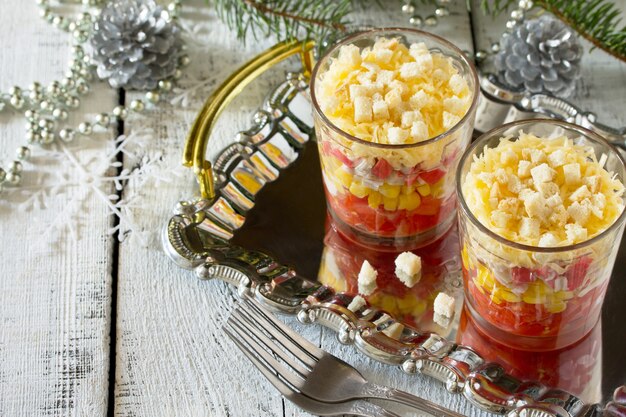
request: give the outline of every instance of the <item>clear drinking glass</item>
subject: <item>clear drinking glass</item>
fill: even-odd
[[[392,28],[367,31],[348,37],[331,48],[317,63],[312,76],[311,94],[314,107],[314,120],[328,206],[336,227],[345,235],[366,245],[396,249],[420,247],[434,241],[443,235],[454,222],[456,205],[454,177],[459,160],[472,135],[478,92],[478,80],[474,66],[459,49],[442,38],[417,30]],[[366,141],[345,132],[330,121],[320,108],[320,78],[338,56],[340,48],[345,45],[355,45],[360,48],[371,47],[378,38],[396,38],[407,47],[412,43],[424,42],[431,54],[440,54],[447,57],[467,84],[471,98],[467,112],[453,127],[437,136],[414,144],[385,144]]]
[[[526,245],[505,239],[483,225],[471,211],[466,201],[463,185],[473,160],[482,154],[483,149],[497,146],[503,136],[517,139],[520,131],[540,137],[549,137],[556,132],[572,139],[574,143],[593,147],[597,159],[606,154],[605,169],[615,174],[623,183],[626,175],[625,163],[616,149],[597,134],[572,124],[551,120],[525,120],[502,126],[484,134],[466,151],[461,160],[456,182],[459,199],[459,229],[461,241],[465,296],[465,306],[477,326],[486,334],[504,344],[519,349],[542,351],[562,348],[576,342],[586,335],[599,320],[601,309],[624,229],[626,214],[623,210],[611,226],[591,239],[574,245],[554,247],[538,247]]]

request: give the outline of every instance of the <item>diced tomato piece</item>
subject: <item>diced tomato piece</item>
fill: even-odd
[[[441,202],[442,202],[440,198],[433,198],[432,196],[422,197],[421,201],[420,206],[413,211],[413,213],[424,215],[436,215],[440,212]]]
[[[390,176],[393,171],[393,167],[384,159],[379,159],[373,167],[371,172],[376,176],[381,179],[386,179]]]
[[[565,272],[568,282],[568,290],[572,291],[580,287],[583,283],[587,274],[588,269],[592,261],[591,257],[585,256],[580,259]]]
[[[428,171],[422,171],[419,175],[420,178],[427,183],[431,185],[435,184],[445,176],[446,172],[440,169],[436,168]]]
[[[535,277],[530,269],[522,267],[513,267],[511,270],[511,278],[513,283],[518,284],[526,284],[534,281]]]

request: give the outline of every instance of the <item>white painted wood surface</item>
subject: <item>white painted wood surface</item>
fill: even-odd
[[[111,222],[102,200],[91,191],[78,195],[76,187],[68,186],[53,192],[55,196],[41,199],[49,204],[49,208],[28,210],[15,207],[28,199],[11,191],[0,198],[0,368],[0,416],[104,416],[107,410],[111,287],[112,239],[106,234]],[[30,82],[37,80],[44,85],[63,77],[70,57],[69,36],[51,27],[40,18],[35,3],[0,0],[0,91],[5,92],[14,84],[26,89]],[[56,174],[66,174],[68,184],[79,182],[82,173],[64,160],[55,160],[44,150],[34,147],[31,163],[24,163],[23,188],[32,194],[44,191]],[[25,118],[20,114],[5,111],[0,116],[0,161],[14,158],[16,146],[23,144]],[[111,131],[97,135],[91,141],[66,145],[65,150],[80,162],[102,153],[115,134]],[[94,114],[111,108],[118,101],[116,92],[104,87],[96,87],[82,103],[81,114]],[[69,219],[77,232],[76,237],[64,224],[68,213],[78,214],[83,220]],[[75,125],[82,120],[80,116],[69,121]]]
[[[147,131],[152,137],[149,146],[135,151],[154,161],[160,181],[131,182],[121,193],[121,198],[135,202],[122,222],[132,222],[132,231],[120,245],[118,258],[113,260],[113,242],[106,232],[112,223],[100,198],[88,195],[82,207],[87,216],[74,241],[66,229],[46,235],[41,233],[72,200],[70,193],[60,195],[47,210],[20,211],[0,199],[0,237],[0,416],[164,416],[298,416],[306,414],[281,399],[219,330],[238,296],[222,282],[200,282],[192,274],[175,266],[161,251],[156,236],[177,200],[193,195],[197,189],[191,172],[180,169],[182,148],[188,129],[205,97],[238,66],[272,44],[270,39],[242,46],[201,0],[184,6],[183,23],[196,32],[195,41],[188,43],[193,61],[181,83],[185,90],[176,93],[176,105],[166,104],[125,121],[125,133]],[[32,2],[16,9],[9,0],[0,0],[0,91],[38,79],[46,82],[60,77],[69,56],[68,37],[42,23]],[[306,326],[287,320],[311,340],[355,365],[375,381],[411,391],[469,415],[482,415],[459,396],[449,396],[441,386],[422,376],[407,377],[394,367],[377,364],[357,353],[353,347],[337,345],[334,334],[317,326]],[[622,109],[626,67],[597,50],[584,57],[585,78],[576,100],[582,107],[597,112],[601,120],[614,125],[626,124]],[[249,124],[250,117],[268,91],[282,76],[282,70],[267,75],[247,89],[222,116],[211,139],[210,152],[216,152]],[[433,30],[465,49],[473,49],[469,18],[462,1],[456,1],[453,14]],[[374,8],[356,13],[355,22],[373,25],[405,25],[407,17],[397,12],[400,2],[384,2],[386,11]],[[0,154],[6,149],[12,152],[23,132],[23,118],[1,115]],[[117,100],[115,92],[100,85],[80,112],[89,114],[110,109]],[[479,29],[476,43],[486,49],[502,28],[474,11],[474,29]],[[80,151],[83,156],[102,151],[113,132],[101,134]],[[80,175],[70,166],[53,166],[71,177]],[[27,173],[34,168],[26,165],[25,184],[37,186]],[[111,324],[112,293],[116,298],[115,322]],[[114,355],[109,357],[111,329],[114,333]],[[109,363],[115,368],[115,381],[109,381]],[[44,151],[37,151],[34,161],[45,159]],[[126,159],[126,168],[133,169],[137,161]],[[113,404],[108,404],[108,389],[113,389]],[[114,281],[111,276],[112,265],[118,265]],[[140,95],[128,93],[126,103]],[[80,146],[71,145],[72,153]]]

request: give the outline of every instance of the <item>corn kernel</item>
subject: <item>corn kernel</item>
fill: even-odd
[[[388,211],[393,211],[397,210],[398,206],[398,198],[396,197],[385,197],[387,196],[383,197],[383,201],[384,209]]]
[[[356,182],[352,182],[350,186],[349,191],[354,195],[359,198],[363,198],[367,196],[369,193],[369,189],[360,183]]]
[[[431,194],[431,188],[429,184],[425,183],[426,184],[419,185],[417,188],[417,192],[418,190],[419,194],[425,197]]]
[[[377,192],[373,191],[368,195],[368,204],[371,208],[378,209],[383,200],[383,198],[381,194]]]
[[[338,182],[345,187],[349,189],[353,181],[353,175],[341,167],[339,169],[335,170],[334,175]]]
[[[418,193],[414,193],[407,195],[407,205],[406,209],[409,211],[417,209],[420,205],[421,203],[421,199]]]
[[[397,185],[389,184],[385,183],[380,186],[378,191],[385,197],[393,198],[397,198],[400,194],[402,187],[401,185]]]

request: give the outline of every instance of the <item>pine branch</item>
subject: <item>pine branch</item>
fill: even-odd
[[[571,27],[596,47],[605,51],[618,59],[626,62],[626,26],[621,24],[622,14],[618,7],[613,3],[607,0],[535,0],[533,5],[551,13]],[[496,15],[507,10],[516,0],[481,0],[481,6],[486,13]]]
[[[320,39],[332,32],[345,31],[348,22],[345,17],[351,12],[352,0],[211,0],[216,8],[219,18],[225,22],[230,28],[236,31],[238,38],[245,42],[247,37],[250,33],[255,40],[273,35],[280,40],[292,38],[309,38]]]

